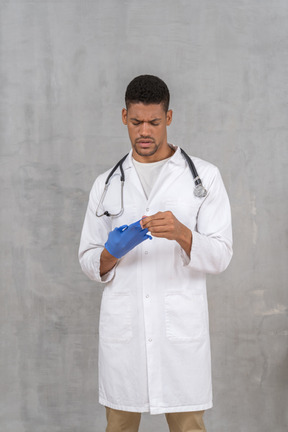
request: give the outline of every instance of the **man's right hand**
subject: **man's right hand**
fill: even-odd
[[[116,228],[112,231],[109,234],[107,242],[105,243],[105,247],[110,254],[116,258],[120,258],[126,254],[136,246],[149,238],[152,239],[152,236],[147,235],[148,229],[142,228],[139,220],[129,226],[125,225]]]
[[[124,225],[116,228],[109,233],[108,239],[102,252],[100,259],[100,276],[102,276],[112,269],[116,264],[119,258],[123,256],[139,244],[148,239],[152,239],[151,235],[147,235],[148,230],[141,227],[140,220],[128,226]]]

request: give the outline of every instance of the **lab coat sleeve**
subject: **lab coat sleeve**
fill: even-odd
[[[196,229],[192,231],[192,243],[190,259],[182,248],[181,253],[184,266],[188,265],[191,269],[205,273],[217,274],[225,270],[229,264],[233,254],[232,245],[231,211],[228,196],[219,171],[215,166],[214,173],[211,180],[207,195],[204,200],[198,212]]]
[[[97,217],[95,214],[101,194],[101,185],[103,190],[104,186],[98,178],[95,182],[90,192],[88,205],[83,225],[79,249],[79,262],[84,273],[92,280],[103,283],[108,282],[113,279],[115,272],[115,266],[111,270],[101,277],[100,274],[100,257],[109,233],[111,229],[109,218],[105,216],[101,217]],[[98,210],[101,212],[102,209]]]

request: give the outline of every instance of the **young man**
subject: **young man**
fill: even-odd
[[[126,107],[122,111],[122,121],[127,126],[132,148],[122,164],[125,181],[122,195],[120,183],[123,178],[120,166],[113,172],[105,195],[103,195],[106,179],[111,170],[99,176],[92,187],[82,233],[79,254],[81,268],[90,279],[105,283],[101,306],[99,329],[99,400],[106,408],[107,422],[107,432],[125,431],[134,432],[138,431],[141,413],[148,411],[152,414],[165,413],[171,432],[205,431],[202,415],[205,410],[212,407],[210,348],[206,283],[206,273],[216,274],[225,270],[232,258],[232,237],[229,201],[218,168],[193,156],[193,161],[207,193],[199,197],[194,194],[194,181],[188,162],[178,147],[167,143],[167,126],[172,122],[172,112],[169,108],[169,91],[165,83],[157,77],[149,75],[136,77],[128,86],[125,97]]]

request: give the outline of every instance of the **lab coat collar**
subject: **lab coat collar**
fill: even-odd
[[[169,162],[177,166],[183,166],[185,163],[185,161],[182,155],[181,154],[181,150],[179,146],[174,146],[176,145],[169,144],[169,146],[173,148],[175,151],[175,152],[170,159]],[[129,152],[127,157],[123,163],[123,169],[125,170],[130,168],[134,166],[133,163],[132,152],[132,148]]]

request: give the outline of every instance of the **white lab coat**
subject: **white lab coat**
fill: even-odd
[[[232,256],[232,238],[229,200],[218,169],[209,163],[197,158],[192,158],[208,194],[205,198],[196,198],[193,193],[194,184],[190,170],[178,147],[172,158],[163,166],[147,201],[132,160],[132,150],[123,164],[126,180],[124,188],[124,212],[122,216],[113,218],[95,216],[95,211],[103,191],[105,181],[110,170],[99,176],[92,187],[82,233],[79,254],[80,263],[84,272],[90,279],[105,283],[101,306],[99,326],[99,403],[115,409],[136,412],[148,411],[152,414],[204,410],[212,407],[212,392],[208,311],[206,289],[206,273],[216,274],[225,270]],[[143,216],[170,209],[180,221],[193,231],[193,240],[190,259],[176,241],[159,238],[145,241],[119,260],[118,264],[101,279],[99,273],[100,256],[109,233],[114,227],[135,222]],[[113,176],[103,207],[112,214],[120,211],[120,175],[118,169]]]

